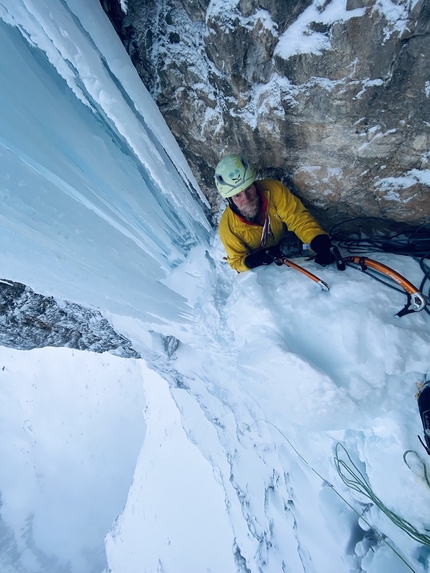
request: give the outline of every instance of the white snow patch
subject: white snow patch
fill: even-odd
[[[380,126],[375,126],[371,128],[370,128],[367,133],[363,134],[364,135],[368,136],[369,133],[371,137],[375,132],[375,134],[371,139],[360,146],[357,151],[361,151],[365,149],[369,146],[374,142],[379,139],[395,133],[396,133],[397,129],[394,128],[386,131],[387,132],[379,132]]]
[[[291,56],[303,53],[312,53],[317,55],[321,55],[323,50],[331,49],[331,44],[329,35],[319,32],[312,31],[311,27],[312,23],[318,23],[328,26],[340,21],[346,21],[352,18],[364,16],[365,8],[360,8],[348,11],[346,9],[346,0],[332,0],[325,8],[323,0],[315,0],[294,22],[280,37],[274,53],[285,60],[289,59]]]
[[[321,166],[302,166],[297,170],[298,172],[302,171],[313,174],[321,170]]]
[[[58,567],[76,573],[103,569],[106,564],[104,553],[104,540],[106,533],[125,505],[145,431],[143,414],[144,400],[140,361],[122,359],[107,353],[102,355],[63,348],[45,348],[26,352],[0,347],[0,458],[1,518],[9,525],[12,539],[2,542],[0,553],[0,569],[8,551],[18,553],[16,571],[43,571],[42,563],[57,559]]]
[[[343,173],[341,168],[335,167],[337,168],[328,168],[327,171],[329,177],[341,177]]]
[[[241,17],[240,21],[243,27],[250,29],[252,29],[256,27],[259,22],[262,27],[271,32],[274,37],[278,36],[277,28],[278,28],[277,24],[273,20],[269,12],[263,9],[258,9],[255,13],[248,17]]]
[[[126,506],[106,540],[106,549],[109,556],[109,570],[113,573],[139,573],[146,571],[196,572],[204,569],[213,573],[236,573],[233,551],[234,537],[226,509],[224,489],[214,475],[212,465],[203,456],[199,448],[189,440],[182,426],[180,413],[170,393],[167,382],[141,362],[146,402],[144,414],[148,430],[136,467],[133,483],[130,489]]]
[[[420,183],[430,187],[430,169],[424,170],[412,169],[403,176],[399,177],[389,177],[376,181],[375,186],[383,190],[405,189],[411,187],[416,184]]]
[[[409,22],[408,21],[410,12],[418,2],[420,0],[400,0],[396,2],[389,0],[376,0],[372,10],[377,11],[385,17],[388,23],[388,24],[384,29],[384,42],[388,40],[394,33],[400,36],[403,33],[408,29]]]
[[[259,25],[271,32],[273,36],[278,37],[277,24],[273,20],[269,11],[265,9],[259,9],[254,13],[249,16],[243,16],[237,8],[238,1],[233,0],[211,0],[206,11],[206,22],[216,19],[221,28],[227,32],[234,32],[238,24],[242,27],[251,30]]]
[[[389,201],[391,201],[402,202],[399,193],[396,192],[392,190],[391,190],[382,197],[386,200]]]
[[[232,115],[240,116],[252,129],[256,128],[262,116],[269,120],[271,114],[283,117],[285,114],[284,105],[291,107],[297,105],[295,97],[298,92],[298,88],[292,84],[286,77],[282,77],[275,73],[267,84],[257,84],[253,86],[250,100],[245,106],[236,112],[230,111]],[[244,94],[244,98],[248,96],[248,94]]]

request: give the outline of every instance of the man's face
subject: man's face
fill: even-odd
[[[257,214],[259,210],[260,206],[260,199],[256,188],[254,184],[251,184],[250,186],[239,193],[235,195],[231,198],[233,202],[244,217],[250,219],[254,218]]]

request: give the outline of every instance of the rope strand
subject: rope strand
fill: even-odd
[[[251,424],[244,426],[244,430],[250,432],[252,427],[259,422],[265,422],[265,424],[272,426],[285,440],[297,455],[310,469],[314,473],[329,487],[333,490],[333,491],[375,534],[381,540],[390,548],[412,573],[417,573],[390,542],[389,543],[384,535],[380,533],[337,491],[335,487],[307,462],[307,461],[294,446],[284,433],[274,424],[264,419],[258,419]],[[358,469],[353,463],[345,447],[341,444],[337,442],[335,460],[336,469],[339,462],[339,467],[343,467],[351,476],[345,480],[339,472],[338,472],[345,484],[359,492],[364,493],[359,488],[362,482],[364,491],[368,492],[366,495],[372,499],[369,494],[376,500],[380,501],[373,493],[370,487],[367,483],[364,477]],[[355,473],[337,456],[338,448],[342,448],[346,453],[351,463],[356,469],[361,478],[357,479]],[[391,512],[392,515],[397,517],[400,521],[406,524],[420,536],[422,535],[410,524],[405,520],[403,520]],[[429,541],[425,545],[430,545],[430,538],[427,536],[422,536]],[[408,531],[401,527],[409,535]],[[383,507],[390,511],[380,502]]]
[[[388,508],[376,495],[373,491],[363,475],[354,463],[345,447],[341,444],[337,442],[335,452],[335,465],[339,475],[343,482],[350,488],[365,496],[373,502],[394,524],[407,533],[410,537],[426,546],[430,546],[430,536],[421,533],[411,524],[406,520],[402,518]],[[341,459],[339,453],[340,449],[347,456],[348,462]],[[410,467],[406,461],[404,462]]]

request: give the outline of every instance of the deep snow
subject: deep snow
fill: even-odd
[[[295,270],[273,266],[238,275],[226,265],[219,240],[206,224],[189,169],[96,0],[0,0],[1,66],[0,148],[2,201],[0,267],[4,278],[23,282],[42,293],[100,308],[118,331],[127,336],[145,359],[140,361],[53,348],[24,352],[0,349],[0,458],[0,565],[6,573],[94,572],[133,573],[265,572],[320,573],[429,571],[429,548],[411,539],[365,498],[347,488],[337,474],[333,459],[337,442],[344,445],[384,504],[424,533],[429,526],[430,491],[416,462],[412,472],[401,459],[405,450],[412,449],[425,456],[416,436],[422,432],[415,395],[418,385],[430,371],[428,314],[418,313],[398,319],[394,314],[405,305],[405,297],[353,269],[319,268],[309,261],[302,264],[332,286],[328,294]],[[419,284],[422,272],[414,259],[383,254],[373,256]]]

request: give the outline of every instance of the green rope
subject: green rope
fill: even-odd
[[[353,462],[345,447],[341,444],[337,442],[336,446],[334,459],[336,468],[343,482],[350,488],[360,493],[368,498],[397,526],[415,540],[424,545],[430,546],[430,536],[421,533],[411,524],[406,520],[402,518],[385,506],[384,504],[374,493],[363,475]],[[339,453],[340,448],[347,455],[348,463],[340,458]]]
[[[244,430],[250,432],[252,427],[259,422],[264,422],[268,425],[272,426],[285,440],[299,457],[310,469],[314,473],[343,501],[375,534],[382,541],[390,548],[412,573],[417,573],[397,550],[394,546],[389,543],[384,535],[380,533],[339,493],[331,483],[318,473],[297,450],[291,442],[279,428],[274,424],[263,419],[259,419],[248,425],[244,425]],[[350,475],[354,476],[350,469],[337,455],[338,449],[342,448],[362,479],[360,481],[364,483],[368,492],[372,494],[375,500],[379,501],[380,505],[376,504],[384,511],[381,507],[382,506],[389,512],[390,510],[383,505],[373,493],[362,474],[353,463],[345,447],[341,444],[337,442],[336,449],[335,464],[341,478],[347,486],[349,480],[353,485],[352,489],[363,493],[353,481],[353,477],[344,479],[342,474],[337,467],[345,467]],[[402,521],[414,529],[416,529],[403,519]],[[427,538],[429,540],[428,536],[422,536]],[[418,535],[423,535],[417,532]],[[430,545],[428,541],[427,545]],[[395,515],[392,511],[393,516]]]
[[[408,453],[409,454],[414,454],[418,459],[422,466],[423,474],[423,476],[425,480],[428,487],[430,488],[430,480],[428,475],[428,471],[425,463],[422,459],[418,454],[418,453],[413,450],[408,450],[404,452],[403,458],[405,463],[409,469],[415,473],[413,469],[409,464],[407,460]]]

